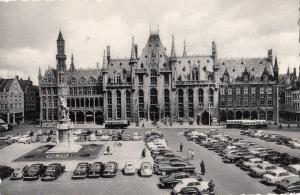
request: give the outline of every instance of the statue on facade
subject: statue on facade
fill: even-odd
[[[65,98],[62,96],[60,96],[59,99],[60,115],[60,118],[63,119],[69,119],[69,113]]]

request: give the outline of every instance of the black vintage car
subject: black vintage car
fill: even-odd
[[[41,180],[44,181],[52,181],[58,178],[65,170],[65,166],[61,164],[57,163],[53,163],[49,165],[48,165],[45,171],[45,173],[42,177]]]
[[[104,164],[101,162],[94,162],[90,167],[88,173],[88,177],[93,178],[95,178],[100,177],[103,173],[104,168]]]
[[[34,180],[39,178],[39,177],[44,175],[46,168],[47,167],[40,163],[36,164],[32,164],[24,173],[23,181],[24,180]]]
[[[175,186],[175,185],[181,181],[181,179],[188,178],[194,178],[200,181],[202,181],[202,176],[201,178],[200,174],[194,173],[196,174],[190,174],[186,172],[176,172],[178,173],[173,173],[167,176],[160,177],[159,180],[160,180],[159,187],[162,188],[171,188]]]
[[[107,162],[104,169],[103,176],[104,177],[112,177],[116,176],[118,170],[118,166],[117,162]]]
[[[86,162],[82,162],[78,164],[76,168],[73,172],[72,179],[81,179],[86,178],[88,174],[89,165],[90,164]]]
[[[0,178],[3,179],[9,177],[10,175],[13,171],[14,170],[10,167],[6,166],[0,166]]]

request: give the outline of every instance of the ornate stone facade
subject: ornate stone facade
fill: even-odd
[[[45,76],[39,75],[41,98],[41,118],[43,122],[55,122],[57,118],[57,98],[61,95],[67,98],[70,111],[70,119],[76,123],[85,123],[89,122],[101,124],[103,121],[126,120],[133,122],[161,121],[184,122],[203,124],[220,121],[219,113],[221,112],[220,105],[220,89],[228,88],[229,85],[239,85],[246,86],[251,90],[254,85],[260,90],[258,86],[262,85],[266,90],[275,85],[278,78],[278,66],[274,68],[271,49],[266,57],[258,58],[222,59],[218,57],[216,43],[212,42],[212,54],[200,55],[188,55],[184,43],[184,50],[182,55],[176,55],[175,41],[173,36],[170,56],[166,53],[166,49],[162,43],[158,32],[151,32],[147,42],[139,56],[138,48],[133,39],[129,58],[123,59],[113,57],[110,52],[110,45],[104,52],[102,70],[97,64],[97,69],[91,70],[76,70],[73,59],[69,70],[66,70],[64,48],[64,41],[60,32],[57,42],[58,47],[57,62],[57,68],[47,70]],[[243,107],[243,111],[247,110],[251,112],[253,107]],[[249,75],[247,82],[240,78]],[[267,75],[269,81],[265,81],[263,75]],[[237,107],[227,108],[226,112],[230,109],[240,109]],[[260,110],[262,106],[258,105],[255,109]],[[225,81],[226,73],[230,77]],[[277,102],[272,98],[272,104]]]

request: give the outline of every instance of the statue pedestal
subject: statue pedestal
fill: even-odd
[[[62,119],[58,122],[57,127],[57,145],[53,148],[47,151],[47,153],[75,153],[79,151],[82,147],[82,146],[75,143],[74,144],[73,131],[73,125],[70,121],[70,119]]]

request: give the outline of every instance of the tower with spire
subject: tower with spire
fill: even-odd
[[[275,56],[274,68],[273,69],[274,76],[274,80],[278,82],[279,67],[278,65],[277,56]]]
[[[73,55],[72,53],[71,58],[70,71],[74,71],[75,70],[74,61]]]
[[[176,54],[175,44],[174,35],[172,35],[172,40],[171,51],[170,60],[170,64],[172,71],[172,75],[171,86],[173,90],[176,88],[176,65],[177,61]]]
[[[186,49],[186,41],[184,40],[183,53],[183,57],[186,57],[187,56]]]
[[[170,62],[173,63],[177,61],[176,54],[175,43],[174,39],[174,35],[172,35],[172,42],[171,49]]]
[[[57,41],[57,53],[56,57],[57,63],[57,67],[56,67],[58,71],[64,71],[62,72],[66,71],[66,63],[65,46],[65,42],[63,38],[63,36],[61,32],[61,31],[60,29]]]

